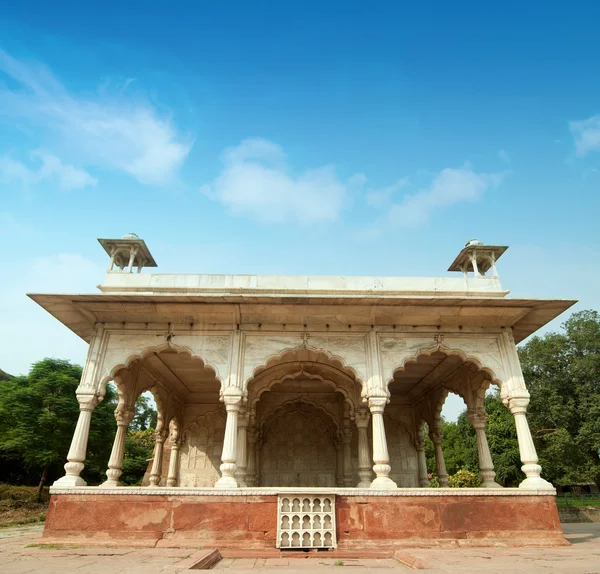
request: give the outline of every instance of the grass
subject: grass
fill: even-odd
[[[0,484],[0,527],[6,527],[23,525],[28,524],[43,523],[45,521],[49,498],[48,489],[45,489],[42,498],[42,502],[37,502],[37,487],[22,486],[18,486],[6,484]]]
[[[600,506],[600,494],[589,495],[591,494],[581,495],[567,493],[556,496],[556,500],[559,507],[596,507]]]

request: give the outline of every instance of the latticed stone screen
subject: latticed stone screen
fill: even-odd
[[[315,496],[298,496],[278,495],[278,518],[277,547],[284,549],[289,548],[332,548],[336,546],[335,523],[335,497],[331,495]]]

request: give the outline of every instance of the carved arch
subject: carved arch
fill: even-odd
[[[297,371],[290,373],[285,373],[277,378],[272,379],[268,378],[269,370],[264,371],[255,379],[249,382],[252,386],[252,397],[250,401],[250,408],[255,409],[257,404],[264,393],[271,390],[276,385],[284,382],[287,380],[295,380],[305,378],[309,380],[317,380],[331,387],[334,391],[339,392],[343,395],[345,403],[349,406],[352,418],[357,406],[357,397],[353,396],[352,387],[350,391],[342,385],[331,379],[316,373],[312,373],[305,368],[313,365],[311,364],[302,364]],[[354,385],[355,381],[345,380],[349,385]],[[284,365],[277,365],[276,368]]]
[[[320,419],[332,432],[334,438],[341,430],[340,425],[333,415],[327,409],[313,401],[304,397],[297,397],[286,401],[279,405],[270,413],[269,413],[261,423],[261,429],[265,429],[270,426],[281,417],[298,410],[298,406],[305,406],[310,407],[323,416],[318,416],[305,409],[299,408],[304,413]]]
[[[303,344],[293,347],[288,347],[275,354],[270,355],[262,364],[254,368],[251,375],[245,378],[243,384],[244,391],[246,391],[250,382],[272,367],[292,363],[296,364],[303,363],[308,363],[323,364],[328,366],[349,378],[352,381],[359,384],[362,394],[365,387],[365,383],[354,368],[346,363],[344,359],[338,355],[333,354],[324,349],[314,347],[309,344],[304,345]]]
[[[504,383],[497,375],[493,369],[483,364],[481,360],[476,356],[467,353],[460,349],[450,347],[442,343],[429,347],[419,349],[416,353],[403,359],[400,363],[392,369],[392,374],[386,381],[385,385],[387,389],[398,371],[404,371],[409,363],[416,363],[421,356],[430,355],[436,352],[441,352],[449,356],[459,356],[465,363],[469,362],[475,365],[479,371],[486,373],[491,379],[490,383],[498,386],[502,390],[504,387]]]
[[[106,385],[109,381],[114,379],[118,372],[122,369],[129,369],[132,363],[137,360],[142,361],[152,354],[157,354],[168,349],[176,351],[178,354],[187,353],[192,359],[196,359],[201,361],[204,367],[213,371],[215,378],[221,385],[222,390],[224,383],[222,377],[219,375],[218,368],[209,363],[204,356],[199,353],[195,352],[188,346],[180,346],[169,341],[162,344],[154,346],[150,346],[139,352],[132,353],[123,361],[111,367],[108,373],[101,377],[98,387],[98,392],[103,395],[104,394]]]

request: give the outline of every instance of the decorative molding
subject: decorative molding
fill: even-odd
[[[105,488],[84,486],[78,487],[62,487],[50,486],[50,495],[80,495],[85,494],[96,495],[181,496],[272,496],[283,494],[302,496],[319,494],[323,495],[350,496],[364,497],[368,496],[387,497],[424,497],[441,496],[484,497],[545,496],[556,496],[556,489],[527,490],[516,488],[401,488],[390,490],[367,489],[334,487],[325,489],[316,487],[262,487],[230,489],[169,487],[127,487]]]

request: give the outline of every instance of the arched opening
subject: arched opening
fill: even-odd
[[[185,350],[169,345],[158,349],[151,349],[128,361],[126,365],[116,370],[114,378],[119,394],[119,406],[116,410],[124,413],[117,416],[117,423],[129,426],[134,415],[134,407],[139,397],[151,395],[157,411],[156,423],[152,438],[154,448],[141,485],[153,486],[205,486],[213,486],[219,476],[213,465],[207,464],[201,453],[210,452],[210,459],[220,461],[222,442],[219,420],[225,418],[225,410],[219,399],[221,386],[214,369],[204,363],[202,359]],[[110,459],[116,468],[122,461]]]
[[[272,486],[312,486],[317,487],[354,486],[358,483],[357,432],[353,419],[360,402],[361,383],[352,370],[344,365],[342,361],[320,350],[304,346],[297,349],[285,351],[256,370],[248,383],[249,437],[257,436],[257,441],[249,441],[247,474],[244,481],[249,485]]]
[[[499,384],[490,371],[484,368],[475,360],[467,357],[462,353],[456,353],[439,348],[434,350],[423,352],[405,362],[404,366],[395,371],[388,387],[390,394],[390,403],[386,408],[386,413],[400,421],[414,433],[414,453],[407,449],[392,455],[394,438],[388,435],[392,471],[390,476],[400,484],[406,485],[426,487],[430,485],[426,477],[436,473],[440,486],[448,486],[448,465],[453,473],[459,467],[473,466],[472,461],[454,460],[458,454],[447,449],[449,456],[446,462],[444,454],[444,432],[460,432],[455,426],[445,424],[442,411],[449,395],[458,399],[448,403],[456,411],[460,398],[467,409],[469,422],[481,435],[477,441],[480,470],[484,486],[497,486],[493,480],[493,466],[485,440],[485,394],[491,383]],[[398,467],[402,470],[406,469],[406,477],[398,477]]]

